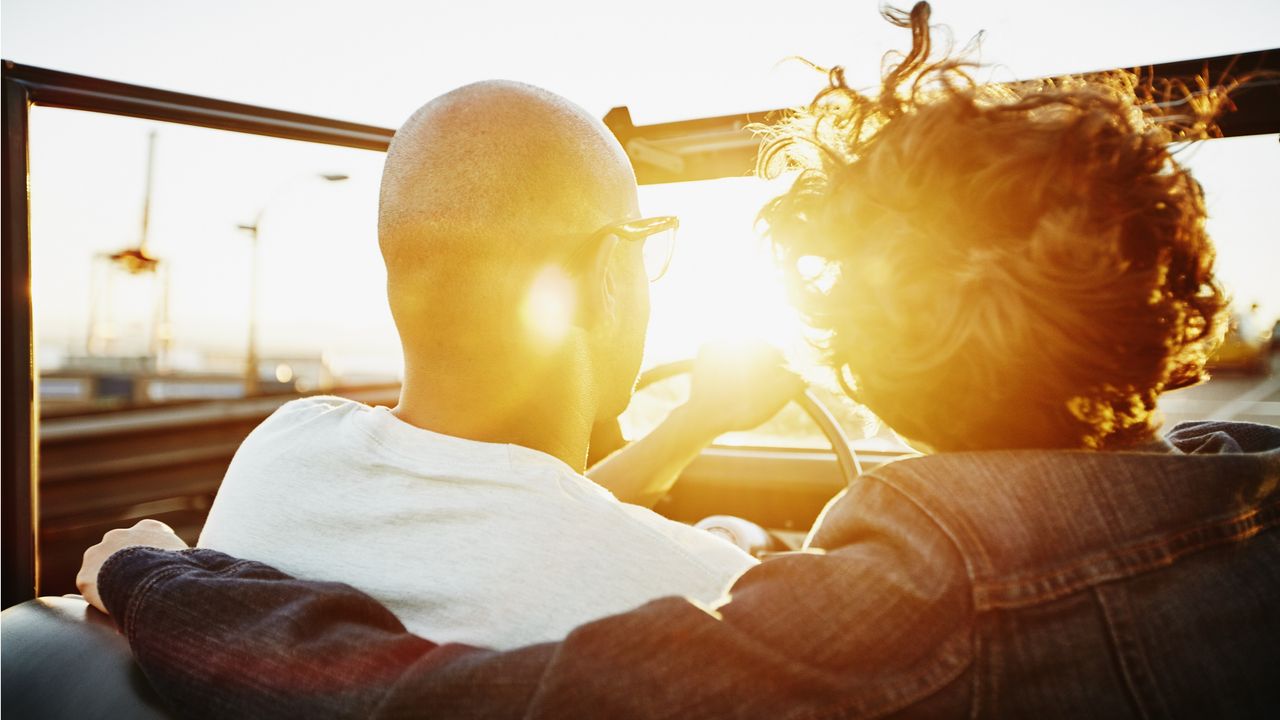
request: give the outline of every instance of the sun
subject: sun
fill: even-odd
[[[646,366],[694,356],[701,344],[712,340],[765,341],[787,352],[804,344],[803,323],[787,300],[767,245],[754,227],[756,214],[766,201],[786,189],[781,181],[762,181],[750,177],[645,187],[640,191],[646,214],[667,213],[678,215],[682,223],[669,273],[651,287],[651,317]]]

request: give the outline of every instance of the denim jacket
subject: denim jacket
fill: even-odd
[[[580,627],[563,641],[504,652],[434,643],[407,633],[386,608],[344,584],[299,581],[264,565],[201,549],[174,553],[135,547],[112,556],[100,573],[100,590],[152,684],[180,715],[193,717],[670,718],[1071,717],[1265,717],[1280,712],[1280,461],[1280,429],[1257,424],[1196,423],[1175,428],[1163,452],[1013,451],[943,454],[893,462],[862,477],[827,507],[809,551],[772,559],[739,578],[729,602],[713,610],[671,597]]]

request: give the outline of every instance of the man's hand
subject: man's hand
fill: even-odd
[[[114,553],[127,547],[138,546],[152,547],[164,550],[176,550],[187,549],[188,545],[167,525],[156,520],[144,519],[128,529],[117,529],[107,532],[100,543],[89,548],[85,551],[81,569],[77,575],[76,584],[86,601],[102,612],[107,613],[98,590],[98,575],[102,566]]]
[[[780,351],[764,343],[710,343],[701,348],[693,369],[690,399],[683,408],[690,418],[714,437],[724,433],[751,429],[767,421],[787,403],[802,393],[806,384],[801,378],[786,368]]]
[[[672,412],[662,424],[647,436],[614,453],[590,469],[588,477],[610,490],[621,501],[651,507],[668,492],[685,467],[709,444],[724,433],[752,428],[768,420],[788,402],[802,393],[805,385],[799,377],[785,368],[782,354],[765,343],[707,344],[701,350],[693,368],[690,399]]]

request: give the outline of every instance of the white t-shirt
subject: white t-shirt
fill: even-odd
[[[443,435],[408,425],[387,410],[336,397],[313,397],[287,403],[252,432],[234,455],[198,544],[240,557],[265,562],[299,578],[347,582],[383,602],[411,631],[437,642],[458,642],[501,649],[560,639],[576,626],[668,595],[683,595],[710,605],[718,602],[736,577],[756,563],[750,556],[720,538],[617,500],[612,494],[552,456],[520,446],[479,442]]]

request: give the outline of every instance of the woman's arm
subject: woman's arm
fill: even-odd
[[[391,613],[370,597],[344,584],[300,580],[256,562],[238,560],[210,550],[166,551],[137,546],[111,553],[97,576],[102,601],[129,639],[137,659],[154,688],[182,716],[215,718],[300,717],[562,718],[567,717],[649,718],[818,716],[845,708],[876,715],[931,694],[961,674],[970,659],[969,591],[962,564],[947,540],[916,508],[865,485],[841,504],[858,510],[858,519],[841,522],[859,541],[826,554],[802,554],[777,558],[747,572],[732,589],[733,601],[711,612],[680,598],[667,598],[578,628],[563,641],[503,652],[436,644],[408,633]],[[91,548],[85,563],[93,563],[100,553]]]

